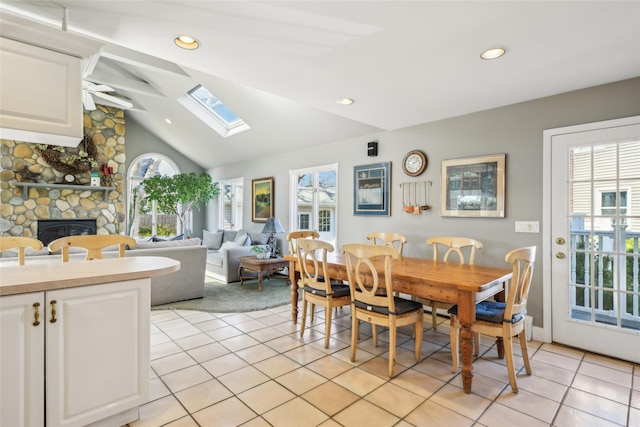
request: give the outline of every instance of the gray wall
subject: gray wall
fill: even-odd
[[[630,116],[640,115],[640,78],[609,84],[398,130],[374,134],[367,137],[334,142],[312,149],[298,150],[253,162],[241,162],[209,171],[216,180],[244,177],[244,229],[260,231],[263,224],[251,223],[251,179],[273,176],[275,180],[275,213],[286,229],[290,230],[289,205],[289,170],[339,162],[338,247],[349,242],[367,242],[365,236],[372,231],[391,231],[403,233],[408,237],[407,256],[432,257],[432,252],[425,245],[426,237],[437,235],[451,235],[468,236],[481,240],[485,247],[476,256],[476,263],[505,267],[504,256],[510,249],[522,246],[537,245],[539,253],[528,308],[536,326],[542,326],[542,269],[547,267],[542,255],[542,169],[543,130]],[[440,164],[442,160],[506,152],[506,217],[499,219],[472,219],[440,217]],[[388,161],[392,163],[392,213],[390,217],[366,217],[353,215],[353,166]],[[414,180],[432,180],[429,204],[433,209],[417,217],[403,212],[399,183]],[[401,162],[407,151],[421,149],[428,155],[429,165],[425,173],[417,178],[408,178],[402,171]],[[540,221],[540,234],[514,233],[515,221]],[[217,229],[216,203],[210,203],[204,228]],[[379,140],[379,153],[377,157],[366,157],[366,142]]]
[[[165,155],[174,161],[177,165],[181,172],[186,173],[192,172],[199,173],[203,171],[202,168],[179,152],[135,121],[132,117],[127,117],[125,111],[126,127],[125,141],[126,147],[126,160],[125,162],[127,173],[131,162],[140,155],[147,153],[157,153]],[[193,216],[193,237],[202,237],[202,230],[206,215],[207,210],[205,206],[200,206],[200,209],[194,209]],[[128,211],[128,205],[125,210]]]

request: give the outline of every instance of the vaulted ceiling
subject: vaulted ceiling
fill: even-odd
[[[117,95],[131,99],[135,106],[125,114],[207,169],[306,146],[371,135],[382,130],[393,130],[477,111],[640,76],[640,1],[196,1],[94,0],[18,1],[2,0],[0,12],[20,16],[60,31],[64,20],[67,31],[105,44],[88,80],[113,86]],[[198,84],[203,84],[250,125],[251,130],[223,139],[175,100]],[[173,43],[176,35],[189,34],[201,43],[196,51],[183,50]],[[499,45],[508,51],[504,57],[490,61],[480,60],[480,52]],[[337,105],[336,100],[345,96],[356,100],[351,106]]]

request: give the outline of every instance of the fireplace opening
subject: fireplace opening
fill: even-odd
[[[38,220],[37,225],[37,238],[46,246],[54,240],[58,238],[74,235],[95,235],[97,231],[96,219],[48,219],[46,220]]]

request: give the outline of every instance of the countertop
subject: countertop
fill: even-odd
[[[90,261],[53,262],[49,259],[27,259],[26,265],[18,267],[17,263],[0,263],[0,296],[12,295],[69,288],[145,278],[171,273],[180,270],[180,262],[166,257],[148,257],[130,257],[94,260]]]

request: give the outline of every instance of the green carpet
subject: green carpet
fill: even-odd
[[[291,291],[287,280],[279,279],[264,279],[262,292],[258,291],[258,279],[245,280],[242,287],[239,282],[224,284],[207,277],[205,284],[205,296],[202,298],[160,305],[152,306],[152,310],[172,309],[205,311],[215,313],[229,313],[255,311],[290,304],[291,298]]]

